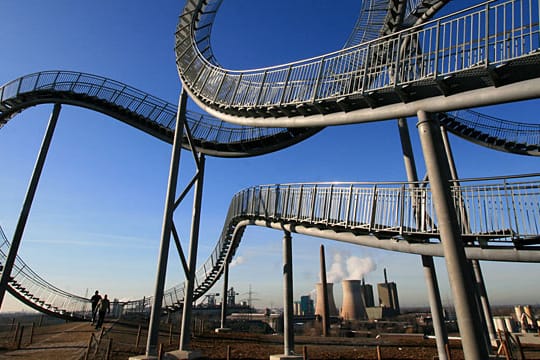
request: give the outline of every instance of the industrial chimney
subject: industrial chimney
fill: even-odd
[[[345,320],[362,320],[366,318],[366,312],[361,291],[361,280],[342,280],[343,298],[343,302],[341,312],[341,317]]]
[[[329,310],[329,316],[333,316],[337,317],[339,314],[335,304],[333,292],[333,283],[327,283],[328,304]],[[322,316],[324,311],[323,294],[323,287],[322,283],[317,283],[316,286],[317,297],[316,302],[315,314]]]

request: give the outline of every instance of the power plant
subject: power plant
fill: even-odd
[[[324,296],[323,291],[323,287],[322,283],[316,283],[316,300],[315,315],[323,316],[324,312],[324,301],[323,303]],[[328,302],[329,316],[335,317],[339,316],[339,313],[335,303],[333,291],[333,283],[327,283],[326,292],[328,295]]]
[[[362,320],[366,319],[366,312],[361,289],[361,280],[343,280],[342,283],[343,297],[343,301],[341,311],[341,317],[345,320]]]
[[[341,308],[337,308],[334,296],[334,283],[327,283],[327,290],[329,317],[340,317],[346,321],[381,319],[387,317],[395,316],[400,314],[399,298],[396,283],[388,281],[386,270],[384,268],[384,276],[385,282],[377,284],[379,304],[375,306],[373,287],[371,284],[366,284],[364,277],[362,280],[356,279],[344,280],[341,282],[342,290],[342,304]],[[316,283],[316,297],[314,314],[321,317],[324,315],[324,296],[322,283]],[[309,309],[309,301],[313,302],[309,296],[302,296],[300,302],[295,303],[295,315],[310,315]]]
[[[400,313],[399,301],[397,291],[397,286],[395,282],[388,282],[386,269],[384,269],[384,279],[385,279],[384,283],[378,283],[377,287],[379,298],[379,306],[385,308],[390,309],[396,314]]]

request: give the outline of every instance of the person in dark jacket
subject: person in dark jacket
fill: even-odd
[[[96,308],[98,304],[98,303],[101,299],[101,295],[99,295],[99,291],[97,290],[96,290],[94,295],[90,298],[92,309],[92,318],[91,316],[92,321],[92,325],[94,325],[96,320]]]
[[[103,298],[99,301],[96,307],[96,311],[98,315],[97,323],[95,329],[99,329],[102,325],[106,314],[110,312],[110,302],[106,294],[105,294]]]

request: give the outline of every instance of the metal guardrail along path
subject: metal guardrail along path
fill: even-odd
[[[217,117],[188,113],[188,123],[196,142],[197,150],[211,155],[228,157],[251,156],[273,151],[296,143],[315,133],[328,124],[381,120],[386,119],[384,109],[390,108],[391,118],[407,115],[408,105],[434,97],[451,99],[477,90],[504,89],[513,84],[527,83],[537,86],[540,78],[540,55],[539,0],[489,1],[443,18],[315,58],[269,68],[243,71],[230,71],[219,67],[209,44],[211,25],[221,0],[188,0],[179,21],[176,36],[177,65],[184,85],[198,102]],[[233,197],[221,235],[213,251],[197,272],[194,299],[202,296],[221,276],[228,257],[235,253],[247,225],[265,226],[385,249],[421,254],[442,255],[430,186],[410,187],[408,183],[309,183],[258,186],[243,190]],[[510,261],[540,261],[540,174],[520,178],[512,177],[463,181],[453,189],[454,204],[459,214],[466,214],[459,222],[466,251],[470,258]],[[24,76],[0,87],[0,127],[18,112],[37,104],[57,102],[84,107],[107,114],[167,142],[172,142],[176,106],[121,83],[94,75],[65,71],[47,71]],[[540,155],[539,126],[506,121],[469,112],[440,114],[440,121],[451,131],[470,140],[516,153]],[[8,291],[30,306],[61,317],[83,319],[88,317],[89,300],[70,294],[47,283],[18,257]],[[165,291],[162,308],[172,311],[179,309],[184,297],[184,285],[180,285]],[[151,297],[119,305],[125,311],[148,311]],[[411,2],[407,7],[418,11],[411,19],[418,18],[438,2]],[[5,260],[9,244],[1,229],[0,264]],[[377,115],[362,118],[364,109]],[[442,103],[441,108],[456,106]],[[227,124],[224,119],[238,124]]]

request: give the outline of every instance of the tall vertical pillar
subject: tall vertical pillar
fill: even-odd
[[[181,329],[181,334],[179,348],[180,351],[185,351],[189,350],[191,334],[191,324],[193,300],[195,281],[199,234],[203,184],[204,178],[205,156],[201,153],[199,156],[199,174],[196,183],[194,198],[192,217],[192,221],[189,252],[188,265],[189,272],[185,287],[185,297],[184,301],[182,322]]]
[[[271,355],[270,360],[285,359],[302,359],[301,356],[294,355],[294,335],[293,312],[293,278],[292,255],[292,238],[290,232],[285,231],[283,239],[283,282],[284,286],[283,293],[284,305],[283,303],[284,335],[284,355]]]
[[[51,142],[58,119],[61,108],[60,104],[56,103],[53,108],[50,118],[33,171],[19,218],[16,227],[7,257],[0,278],[0,308],[2,305],[5,294],[14,264],[22,238],[33,201]]]
[[[223,279],[223,294],[222,299],[221,320],[221,329],[225,329],[226,318],[227,314],[228,294],[228,289],[229,267],[229,262],[227,258],[225,261]]]
[[[418,114],[418,129],[431,188],[434,206],[438,221],[438,225],[455,306],[465,359],[469,360],[474,359],[480,360],[488,358],[488,350],[484,345],[484,340],[480,320],[476,312],[475,298],[470,291],[474,286],[468,266],[457,220],[457,214],[451,197],[450,186],[451,176],[447,158],[443,148],[438,125],[426,112],[419,110]]]
[[[446,348],[448,344],[448,335],[444,320],[442,303],[433,258],[432,256],[421,255],[421,257],[426,284],[428,292],[428,296],[433,322],[433,327],[436,339],[437,348],[439,359],[443,360],[447,360]],[[399,118],[398,125],[407,177],[409,182],[414,182],[418,181],[417,172],[406,118]],[[410,184],[411,189],[418,186],[415,184]],[[415,214],[418,214],[418,209],[415,209]],[[418,207],[418,204],[413,204],[413,206]]]
[[[175,201],[181,151],[181,146],[184,126],[187,97],[185,90],[182,90],[179,99],[179,103],[176,121],[176,125],[171,156],[167,191],[163,218],[160,247],[154,295],[152,299],[149,329],[146,347],[146,351],[144,356],[133,357],[133,359],[157,359],[158,351],[158,345],[159,329],[166,274],[171,233],[173,224],[173,217],[175,205]]]
[[[290,355],[294,353],[294,335],[293,312],[293,278],[292,255],[292,240],[290,232],[285,232],[283,239],[283,269],[284,299],[284,355]]]
[[[327,278],[326,273],[326,267],[325,256],[324,245],[321,244],[320,249],[320,266],[322,289],[323,303],[322,326],[322,330],[323,336],[328,336],[329,332],[330,324],[329,305],[328,294]]]
[[[432,315],[433,326],[436,340],[438,355],[440,360],[448,359],[446,349],[449,344],[448,339],[448,335],[444,320],[442,303],[433,258],[432,256],[426,256],[422,255],[422,264],[428,292],[428,296]]]
[[[479,261],[477,260],[471,260],[470,262],[476,284],[476,294],[479,300],[479,306],[481,309],[485,323],[486,331],[491,345],[495,345],[497,340],[497,336],[493,322],[493,318],[485,284]],[[456,185],[457,185],[458,176],[446,129],[441,125],[441,134],[446,154],[448,158],[452,180],[454,180]],[[462,219],[462,223],[468,225],[468,216],[464,208],[465,207],[460,207],[460,215]]]

